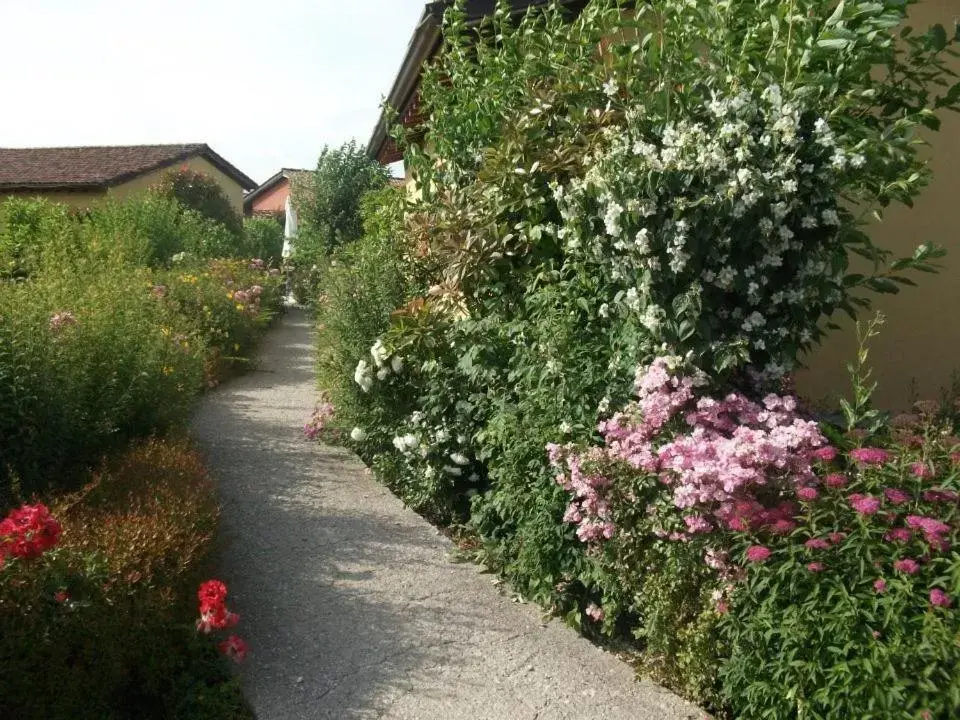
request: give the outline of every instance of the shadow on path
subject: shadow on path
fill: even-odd
[[[542,624],[539,610],[509,602],[476,567],[448,562],[449,542],[378,484],[349,452],[304,441],[301,431],[315,404],[310,321],[298,310],[284,316],[265,340],[259,369],[230,382],[207,397],[194,422],[194,432],[218,481],[223,514],[217,568],[242,619],[238,630],[252,647],[244,669],[246,692],[261,720],[310,718],[539,719],[553,718],[666,720],[703,717],[703,713],[653,684],[635,681],[628,667],[558,623]]]

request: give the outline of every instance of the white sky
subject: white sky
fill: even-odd
[[[377,120],[381,99],[389,90],[427,0],[0,0],[0,147],[203,142],[260,183],[282,167],[314,167],[323,144],[338,145],[354,136],[365,145]]]

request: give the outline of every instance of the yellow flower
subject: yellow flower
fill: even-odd
[[[169,337],[171,333],[171,329],[169,327],[163,326],[161,329],[162,333],[165,337]]]
[[[242,312],[244,310],[245,306],[241,304],[236,304],[236,308],[237,310]]]
[[[237,352],[240,350],[240,345],[235,343],[234,346],[234,351]]]
[[[166,376],[170,375],[174,372],[174,368],[168,366],[164,366],[162,369],[162,373]]]

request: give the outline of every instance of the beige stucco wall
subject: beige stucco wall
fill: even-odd
[[[140,176],[126,183],[110,188],[108,194],[111,198],[122,199],[136,195],[157,184],[165,173],[185,165],[191,170],[203,173],[213,178],[222,188],[237,212],[242,214],[243,188],[203,157],[196,156],[176,164]]]
[[[0,202],[11,196],[32,198],[41,197],[77,208],[88,208],[105,198],[124,199],[139,194],[156,185],[165,173],[183,166],[197,172],[201,172],[215,179],[221,187],[238,213],[242,214],[243,188],[203,157],[196,156],[176,164],[139,176],[128,182],[112,187],[107,190],[73,191],[24,191],[0,192]]]
[[[0,191],[0,204],[9,197],[28,198],[42,197],[51,201],[65,204],[71,207],[81,209],[88,208],[105,196],[105,192],[101,190],[95,191],[51,191],[43,192],[32,190],[30,191]]]
[[[932,146],[926,151],[930,159],[934,180],[917,201],[913,209],[900,206],[888,208],[882,223],[876,223],[867,230],[877,245],[895,252],[897,257],[910,254],[918,244],[932,241],[948,249],[948,255],[943,262],[944,268],[939,275],[914,274],[919,287],[906,287],[896,296],[875,296],[875,309],[883,312],[887,319],[880,334],[871,344],[871,363],[879,387],[874,399],[885,408],[902,408],[910,401],[912,385],[921,398],[935,398],[941,388],[949,386],[952,374],[960,369],[960,316],[954,314],[960,307],[960,142],[960,114],[943,112],[941,132],[928,134]],[[849,383],[846,366],[854,357],[856,337],[853,325],[845,316],[836,319],[842,330],[834,331],[824,344],[807,359],[808,368],[797,375],[798,392],[813,400],[835,401],[838,393],[849,394]],[[911,24],[918,29],[940,22],[952,32],[954,19],[960,14],[959,0],[923,0],[911,10]],[[960,73],[960,59],[950,58],[952,68]]]

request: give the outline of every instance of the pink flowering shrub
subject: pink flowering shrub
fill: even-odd
[[[958,687],[960,615],[954,607],[960,596],[960,560],[954,550],[960,538],[957,467],[951,457],[958,441],[934,427],[916,425],[911,442],[884,441],[885,447],[860,447],[816,466],[818,495],[805,502],[795,518],[796,528],[787,536],[763,536],[771,555],[763,565],[748,564],[745,580],[734,584],[730,596],[732,611],[721,620],[721,633],[729,644],[730,656],[721,669],[726,698],[746,717],[760,717],[761,710],[775,717],[795,717],[801,706],[817,717],[862,717],[865,708],[873,708],[874,717],[956,717],[960,709]],[[758,533],[748,530],[732,533],[724,540],[736,557],[745,547],[748,560]]]
[[[571,500],[563,516],[599,567],[617,579],[606,581],[603,601],[584,610],[593,623],[602,610],[605,628],[612,628],[618,613],[638,614],[645,622],[638,634],[689,682],[691,656],[709,658],[699,682],[722,684],[723,697],[743,717],[760,717],[764,708],[778,718],[793,717],[802,703],[824,717],[857,717],[864,707],[909,709],[905,717],[948,717],[960,711],[960,700],[950,700],[960,660],[955,639],[960,631],[960,561],[952,550],[960,540],[960,511],[956,454],[960,442],[929,425],[873,438],[873,444],[847,448],[842,436],[830,445],[817,423],[800,416],[794,398],[769,394],[760,403],[734,392],[717,401],[677,359],[659,358],[637,374],[637,399],[599,425],[603,447],[548,446],[548,457]],[[867,662],[857,681],[850,681],[848,669]],[[822,692],[844,682],[843,694]],[[683,587],[681,597],[664,586]]]
[[[670,368],[679,364],[677,359],[660,358],[638,372],[636,384],[638,400],[598,426],[606,446],[581,453],[554,445],[547,446],[551,463],[561,470],[556,480],[574,496],[563,520],[577,525],[577,536],[584,541],[609,540],[617,530],[610,503],[612,482],[603,468],[625,466],[658,477],[680,522],[656,530],[658,536],[681,541],[718,530],[763,530],[783,536],[794,530],[799,504],[817,497],[814,463],[829,449],[816,423],[798,416],[795,398],[770,394],[759,404],[734,391],[719,401],[696,391],[704,382]]]
[[[304,426],[304,434],[305,438],[312,441],[317,439],[322,431],[335,416],[335,407],[330,401],[324,398],[317,405],[310,419]]]

